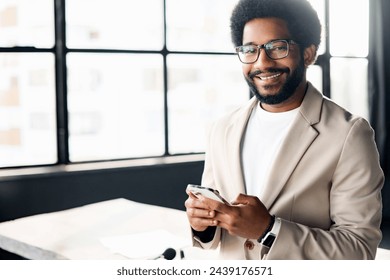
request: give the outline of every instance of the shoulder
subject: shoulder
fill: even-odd
[[[321,128],[325,128],[328,130],[349,130],[356,125],[358,127],[366,127],[370,128],[369,122],[362,117],[352,113],[350,111],[334,102],[334,101],[323,95],[316,89],[310,84],[309,85],[307,96],[302,104],[300,112],[305,118],[309,122],[316,127]]]
[[[361,130],[373,132],[373,130],[367,120],[361,116],[355,114],[344,108],[328,98],[324,97],[323,110],[321,117],[328,126],[333,126],[337,129],[344,129],[350,133],[352,131],[361,131]]]

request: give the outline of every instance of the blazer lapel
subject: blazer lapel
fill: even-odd
[[[318,135],[318,131],[312,126],[319,122],[323,96],[309,84],[307,92],[299,112],[286,137],[272,165],[261,199],[267,208],[270,208],[275,201],[281,191],[284,187],[289,178],[302,157]]]

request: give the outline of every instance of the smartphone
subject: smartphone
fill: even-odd
[[[220,202],[225,204],[230,205],[219,193],[218,191],[212,188],[205,187],[197,185],[191,184],[190,183],[187,187],[196,197],[199,193],[200,194],[208,198],[213,199]]]

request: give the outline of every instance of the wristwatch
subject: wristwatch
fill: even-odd
[[[265,238],[262,238],[260,243],[264,246],[270,248],[273,244],[280,229],[280,225],[281,223],[280,218],[275,218],[275,220],[272,227],[270,231],[268,231],[264,237]]]

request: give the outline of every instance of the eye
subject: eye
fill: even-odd
[[[273,49],[283,51],[287,50],[287,46],[274,46]]]
[[[255,46],[250,45],[246,46],[241,46],[240,51],[242,53],[248,55],[252,54],[256,54],[257,52],[257,47]]]
[[[271,42],[267,44],[266,44],[265,48],[269,50],[280,51],[286,51],[288,47],[286,43],[287,42],[281,41],[277,41],[275,42]]]

